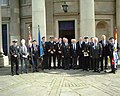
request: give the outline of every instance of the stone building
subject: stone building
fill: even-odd
[[[1,10],[2,31],[0,31],[0,37],[1,41],[0,45],[1,51],[3,48],[4,55],[8,56],[9,50],[9,46],[11,43],[12,39],[17,38],[18,38],[19,41],[21,38],[29,39],[28,38],[29,31],[31,33],[33,38],[37,40],[38,25],[40,25],[40,29],[41,33],[42,36],[46,36],[47,40],[49,39],[49,36],[61,37],[74,38],[78,39],[80,35],[81,36],[87,36],[91,37],[96,36],[100,38],[102,34],[104,34],[108,37],[113,36],[113,31],[115,26],[117,27],[118,31],[118,40],[120,44],[120,32],[119,34],[120,28],[120,0],[0,0]],[[65,5],[67,9],[67,13],[63,8],[64,4]]]

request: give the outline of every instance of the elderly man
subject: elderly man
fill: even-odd
[[[102,50],[103,48],[102,52],[101,63],[101,71],[103,71],[103,61],[105,58],[105,69],[104,67],[105,71],[104,69],[105,73],[108,66],[108,62],[109,50],[109,43],[106,39],[106,36],[104,35],[102,35],[102,40],[98,42],[102,44]]]
[[[84,61],[83,63],[84,59],[83,61],[84,58],[82,50],[83,46],[83,41],[84,43],[83,38],[84,37],[80,37],[78,43],[77,41],[78,51],[79,63],[79,68],[82,69],[83,65]]]
[[[76,39],[72,39],[71,50],[72,63],[72,67],[73,69],[77,69],[77,64],[78,52],[78,47]]]
[[[70,50],[70,45],[68,43],[68,39],[66,37],[64,40],[63,53],[62,58],[63,56],[64,64],[64,68],[65,70],[70,69],[70,65],[69,67],[70,63],[70,59],[71,55]]]
[[[118,58],[119,45],[117,43],[116,47],[118,48],[115,48],[115,42],[113,37],[110,37],[109,40],[110,44],[109,45],[109,54],[111,66],[111,71],[108,73],[114,73],[115,75],[117,64],[116,66]]]
[[[19,59],[20,53],[19,55],[20,49],[20,48],[17,44],[18,40],[16,39],[15,38],[12,42],[12,46],[11,44],[9,51],[10,49],[11,62],[11,72],[13,77],[16,71],[16,75],[19,75]],[[16,65],[15,70],[14,69],[14,65]],[[15,72],[14,73],[14,71],[15,71]]]
[[[90,57],[90,46],[89,39],[86,35],[84,38],[84,39],[82,51],[84,56],[84,61],[83,68],[83,72],[84,70],[89,71],[89,67]]]
[[[39,60],[40,54],[39,55],[40,51],[39,48],[40,50],[38,43],[37,45],[37,41],[35,40],[33,40],[32,43],[32,50],[33,64],[33,72],[36,72],[34,71],[39,72],[38,68],[39,64]]]
[[[28,57],[29,53],[28,55],[28,50],[25,44],[25,40],[23,38],[21,41],[20,52],[21,66],[21,74],[25,72],[26,73],[28,73],[28,65],[27,67],[28,61]]]
[[[93,62],[93,68],[94,72],[100,72],[99,67],[99,60],[102,54],[102,45],[98,42],[98,38],[96,37],[94,38],[94,42],[90,47],[90,57],[92,58]]]

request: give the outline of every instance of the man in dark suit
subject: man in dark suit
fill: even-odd
[[[42,69],[48,69],[48,57],[47,46],[47,42],[45,41],[45,37],[42,37],[42,45],[44,53],[43,58],[42,65]]]
[[[108,62],[109,50],[109,42],[106,40],[106,36],[104,35],[102,35],[102,40],[98,42],[102,44],[102,51],[101,64],[101,71],[103,71],[103,61],[105,57],[105,73],[108,66]]]
[[[33,66],[33,72],[36,72],[34,71],[39,72],[38,68],[39,66],[39,61],[40,53],[39,55],[40,51],[39,45],[37,45],[37,41],[36,40],[32,40],[34,41],[32,42],[33,44],[32,45],[32,49],[33,63],[34,63]]]
[[[53,57],[53,67],[55,70],[56,66],[56,47],[57,49],[56,44],[58,43],[54,42],[54,37],[50,37],[50,41],[48,43],[48,48],[47,46],[48,54],[49,58],[48,56],[49,61],[48,64],[49,69],[51,69],[51,63]]]
[[[83,46],[83,41],[84,43],[83,38],[84,37],[80,37],[78,43],[77,41],[78,51],[79,63],[79,68],[82,69],[84,61],[84,58],[82,50]]]
[[[82,53],[83,51],[84,59],[83,70],[89,71],[89,67],[90,55],[90,44],[88,40],[88,39],[87,35],[85,38],[84,36],[83,48]]]
[[[94,72],[100,72],[99,67],[99,60],[102,54],[102,45],[98,42],[98,38],[95,37],[94,39],[94,43],[90,46],[90,57],[92,58],[93,62],[93,68]]]
[[[93,70],[93,60],[90,56],[90,65],[89,63],[90,70]],[[91,37],[90,40],[90,45],[91,47],[94,43],[94,37]]]
[[[70,60],[71,56],[70,49],[70,45],[68,43],[68,39],[66,37],[64,40],[63,53],[62,57],[64,58],[63,62],[64,60],[64,67],[65,71],[67,68],[69,71],[70,67]]]
[[[72,39],[71,49],[71,53],[72,63],[72,67],[73,69],[77,69],[77,64],[78,52],[78,47],[76,39]]]
[[[13,72],[15,71],[17,76],[18,74],[19,76],[19,63],[20,51],[20,47],[17,45],[17,41],[19,40],[15,39],[11,42],[14,43],[10,46],[10,50],[11,62],[11,72],[13,77],[15,73]],[[14,71],[14,64],[16,67]]]
[[[59,38],[59,42],[57,44],[57,58],[58,64],[58,68],[59,70],[62,66],[63,68],[62,63],[62,58],[63,46],[62,38]]]

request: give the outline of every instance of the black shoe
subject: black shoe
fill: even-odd
[[[100,70],[97,70],[98,73],[100,73]]]
[[[105,70],[104,72],[106,73],[108,71]]]
[[[11,75],[14,76],[13,72]]]
[[[39,70],[36,70],[36,72],[39,72]]]
[[[32,71],[33,74],[35,71]]]
[[[19,75],[19,73],[16,73],[16,75]]]

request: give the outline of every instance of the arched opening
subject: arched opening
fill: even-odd
[[[105,34],[108,39],[109,37],[109,30],[108,23],[104,21],[100,21],[100,23],[99,21],[96,27],[96,37],[98,37],[100,41],[102,35],[104,34],[104,36]]]

